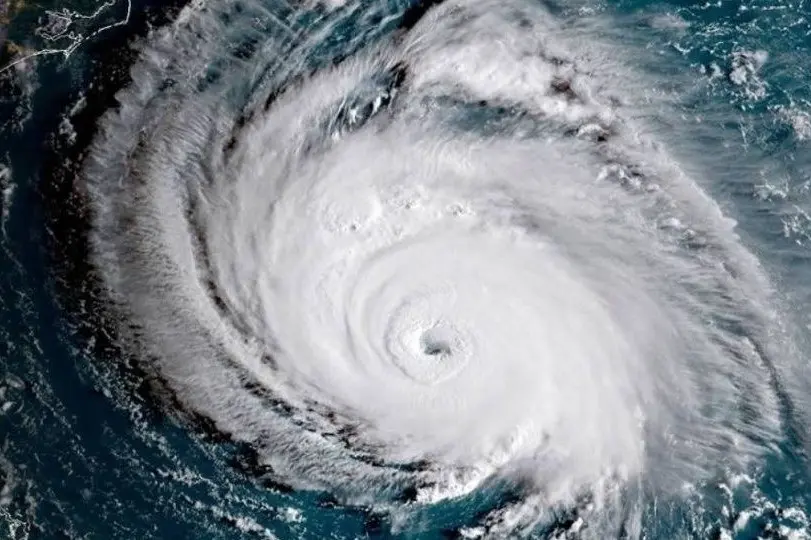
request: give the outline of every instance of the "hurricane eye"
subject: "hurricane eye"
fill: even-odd
[[[436,356],[451,355],[451,349],[449,345],[445,343],[441,342],[436,342],[425,339],[423,342],[423,350],[426,355],[432,356]]]

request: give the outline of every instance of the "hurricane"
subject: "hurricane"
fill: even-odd
[[[712,171],[689,157],[714,152],[697,137],[674,138],[660,118],[679,116],[673,95],[646,91],[648,75],[611,35],[609,16],[599,17],[584,3],[573,16],[557,4],[522,0],[421,0],[417,2],[281,2],[196,0],[137,42],[129,82],[116,93],[71,175],[86,223],[87,257],[95,297],[116,349],[144,374],[159,407],[192,433],[201,426],[251,450],[253,472],[273,493],[322,494],[332,507],[362,510],[383,520],[386,534],[412,539],[439,529],[458,538],[733,538],[730,532],[678,517],[677,506],[701,507],[705,486],[747,484],[793,436],[805,448],[807,375],[779,282],[710,186]],[[755,93],[766,52],[733,55],[729,83]],[[746,532],[752,511],[729,517],[729,531]],[[465,518],[437,518],[446,508],[461,508]],[[800,507],[777,515],[805,523]],[[655,532],[657,518],[684,532]],[[805,538],[768,525],[775,538]],[[261,531],[250,522],[235,520],[242,532]],[[660,28],[678,29],[671,19],[658,18]],[[303,532],[290,538],[327,537]]]

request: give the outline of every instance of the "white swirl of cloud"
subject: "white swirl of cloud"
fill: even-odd
[[[601,81],[572,43],[565,42],[550,15],[520,2],[457,2],[438,7],[413,28],[289,86],[264,108],[258,104],[240,125],[230,100],[237,68],[203,91],[190,82],[160,84],[167,72],[178,78],[198,68],[196,56],[221,46],[214,15],[186,12],[177,27],[155,35],[117,112],[107,116],[84,173],[94,207],[94,248],[100,274],[122,309],[138,343],[184,406],[212,419],[219,429],[255,445],[279,478],[296,486],[329,489],[351,503],[394,500],[413,487],[413,500],[424,503],[466,495],[494,477],[514,478],[530,493],[524,514],[504,510],[489,519],[493,535],[543,519],[541,508],[572,505],[586,492],[596,515],[627,485],[670,490],[719,466],[745,463],[781,430],[777,393],[769,377],[765,282],[753,257],[740,246],[730,223],[657,145],[645,142],[615,103],[600,95]],[[398,70],[406,72],[400,86],[378,82]],[[293,57],[277,61],[291,73],[300,68]]]

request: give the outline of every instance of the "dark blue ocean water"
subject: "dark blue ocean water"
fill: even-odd
[[[466,525],[475,525],[482,512],[498,504],[498,490],[416,510],[404,526],[364,508],[342,508],[328,493],[294,492],[257,479],[250,450],[165,416],[141,381],[137,366],[124,365],[104,322],[93,319],[93,301],[84,296],[82,276],[88,272],[80,209],[76,211],[72,183],[99,115],[114,104],[113,92],[127,83],[129,66],[136,55],[129,49],[152,28],[173,19],[179,6],[164,6],[133,0],[128,21],[77,44],[70,54],[43,54],[0,73],[0,461],[0,538],[198,539],[203,538],[441,538]],[[744,244],[758,257],[778,290],[780,312],[787,320],[800,358],[809,358],[811,259],[811,5],[802,0],[710,2],[603,1],[548,4],[548,9],[575,26],[582,15],[606,21],[588,32],[619,50],[645,78],[632,84],[632,90],[666,98],[679,115],[649,119],[681,164],[704,179],[702,186],[735,221]],[[810,538],[809,429],[790,408],[807,408],[810,400],[786,402],[788,422],[785,441],[746,477],[718,478],[685,497],[647,509],[643,521],[645,538]],[[59,24],[56,9],[83,36],[126,17],[128,6],[118,2],[91,19],[76,19],[75,13],[92,14],[100,5],[76,1],[70,4],[5,6],[10,24],[2,63],[13,61],[16,51],[70,48],[74,42],[64,34],[46,40],[42,28]],[[384,3],[363,2],[382,15],[356,19],[330,36],[310,60],[315,67],[389,34],[408,6],[406,0]],[[294,8],[286,4],[268,2],[269,11]]]

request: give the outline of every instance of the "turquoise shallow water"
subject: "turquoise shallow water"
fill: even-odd
[[[99,7],[83,2],[67,8],[25,7],[10,20],[8,40],[29,50],[72,48],[69,56],[45,53],[0,73],[0,201],[2,205],[0,273],[0,536],[11,538],[591,538],[811,538],[808,448],[811,261],[811,8],[806,2],[533,2],[555,25],[548,51],[575,50],[579,67],[625,118],[633,118],[734,223],[735,242],[752,254],[764,279],[753,288],[753,296],[773,287],[754,323],[736,294],[701,325],[731,327],[730,334],[749,339],[757,353],[719,371],[730,377],[681,407],[700,411],[733,410],[728,416],[705,413],[731,434],[724,449],[712,454],[697,437],[672,444],[672,454],[694,456],[697,473],[680,462],[669,474],[668,451],[644,461],[642,480],[617,482],[618,504],[603,512],[589,482],[572,502],[522,505],[535,493],[524,476],[494,474],[465,494],[422,503],[406,472],[385,489],[368,479],[372,499],[356,503],[354,462],[304,464],[288,474],[261,449],[217,427],[224,420],[162,379],[160,354],[133,350],[145,325],[114,310],[99,284],[109,276],[87,245],[97,226],[89,211],[84,159],[100,154],[96,182],[113,182],[148,162],[151,129],[178,104],[200,99],[201,125],[214,126],[219,117],[248,127],[290,87],[304,91],[318,74],[399,39],[447,6],[416,6],[400,1],[336,4],[275,2],[211,3],[187,8],[136,2],[113,5],[88,18]],[[536,87],[524,94],[496,73],[485,88],[425,93],[426,124],[438,109],[455,133],[473,132],[485,138],[509,131],[517,139],[568,137],[571,130],[529,110]],[[374,71],[366,85],[351,90],[321,131],[351,135],[382,115],[425,74],[415,64]],[[693,230],[671,221],[662,228],[685,234],[676,245],[702,253],[723,249],[709,217],[697,217]],[[102,115],[120,102],[136,127],[128,131]],[[620,431],[622,410],[605,413],[605,439]],[[131,222],[116,221],[122,237],[139,227],[137,211]],[[619,178],[625,187],[647,182],[647,172]],[[559,404],[562,411],[589,400],[575,393]],[[734,375],[752,363],[759,364],[755,381]],[[122,20],[85,41],[71,40],[65,29],[86,35]],[[138,139],[142,142],[116,155],[116,141]],[[408,471],[425,466],[417,459],[393,464]],[[377,466],[374,448],[357,451]],[[187,164],[206,161],[191,149]],[[192,31],[173,21],[190,18]],[[169,146],[183,146],[182,130]],[[728,389],[743,398],[725,400]],[[137,115],[152,110],[149,122]]]

